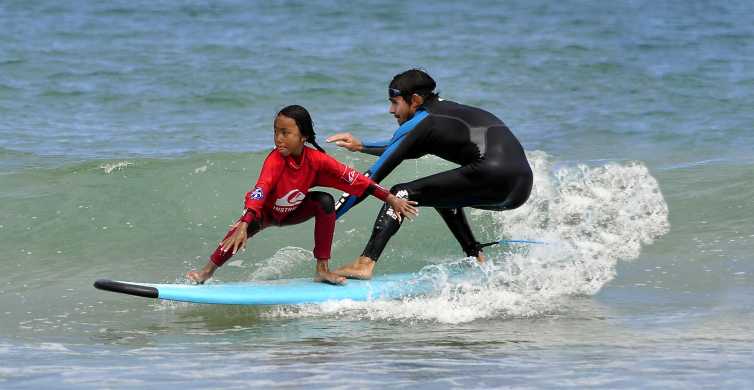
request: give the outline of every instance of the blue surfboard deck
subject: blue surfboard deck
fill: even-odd
[[[313,281],[309,278],[210,284],[201,285],[138,283],[101,279],[96,281],[94,285],[98,289],[139,296],[167,300],[209,304],[264,305],[318,303],[329,301],[345,300],[362,301],[385,299],[397,299],[427,294],[438,289],[433,278],[420,275],[419,273],[402,273],[377,276],[370,280],[359,280],[349,279],[345,285],[332,285]]]

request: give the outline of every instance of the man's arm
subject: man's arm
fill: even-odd
[[[389,145],[391,140],[383,140],[385,141],[365,142],[362,144],[363,146],[360,152],[376,156],[381,156]]]
[[[371,177],[375,182],[379,183],[386,177],[404,160],[413,154],[415,146],[416,148],[425,137],[427,132],[423,125],[413,131],[409,132],[404,136],[393,142],[384,150],[380,157],[370,169]]]
[[[377,156],[380,156],[389,145],[391,140],[368,142],[363,142],[350,133],[338,133],[329,137],[325,140],[329,143],[335,142],[337,146],[343,147],[350,151],[354,152],[355,151]]]
[[[416,113],[412,119],[402,124],[395,132],[393,136],[380,151],[379,158],[366,173],[377,183],[378,183],[402,162],[417,144],[426,139],[426,136],[431,127],[430,121],[425,121],[429,113],[423,110]],[[338,143],[339,146],[345,147],[353,151],[362,151],[365,147],[357,138],[355,143],[354,138],[350,133],[340,133],[328,138],[328,142],[337,141],[343,142],[343,144]],[[352,195],[346,199],[342,198],[339,202],[337,216],[340,217],[351,208],[362,200],[364,196],[359,197]],[[416,128],[419,132],[412,131]]]

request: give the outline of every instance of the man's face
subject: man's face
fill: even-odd
[[[401,125],[412,117],[415,113],[417,109],[420,104],[409,104],[402,96],[395,97],[389,97],[390,105],[389,112],[395,117],[399,125]],[[413,103],[415,99],[412,98],[417,95],[412,95],[411,100],[409,100]]]

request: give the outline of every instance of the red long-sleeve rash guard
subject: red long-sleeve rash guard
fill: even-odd
[[[252,191],[246,192],[245,203],[246,212],[241,220],[249,223],[254,220],[262,221],[272,218],[275,222],[279,222],[300,205],[311,187],[320,186],[334,188],[360,196],[367,190],[376,197],[385,201],[389,195],[388,191],[357,171],[339,162],[330,156],[315,149],[304,147],[302,153],[301,160],[298,164],[292,156],[283,157],[277,149],[273,150],[265,160],[258,180]]]

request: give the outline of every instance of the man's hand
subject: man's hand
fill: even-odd
[[[363,150],[363,145],[359,139],[355,137],[350,133],[338,133],[331,136],[325,140],[329,143],[335,142],[337,146],[343,147],[352,152],[359,152]]]

